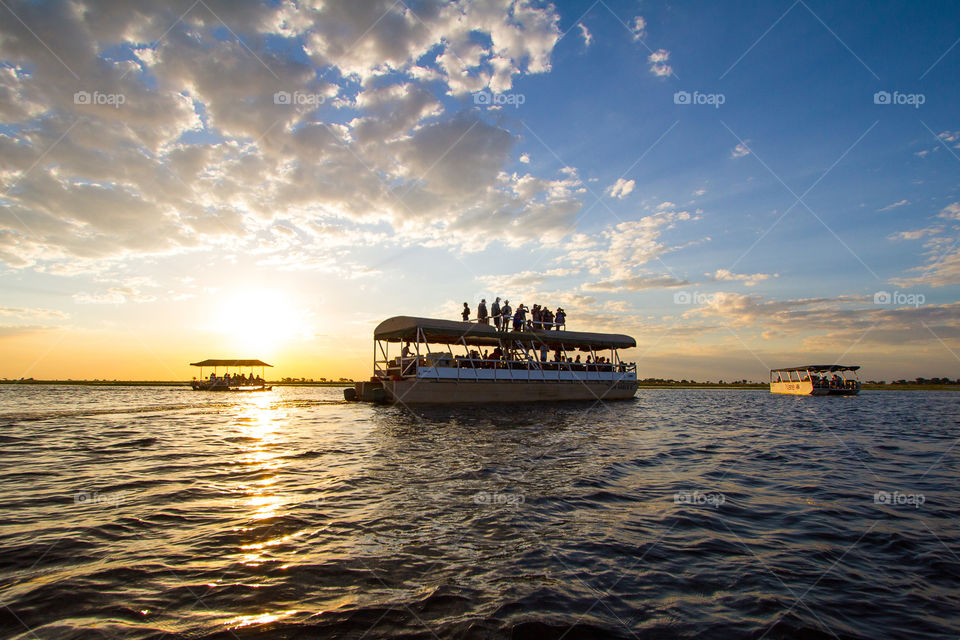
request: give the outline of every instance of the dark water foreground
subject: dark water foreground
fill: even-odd
[[[240,397],[158,388],[2,387],[0,396],[0,636],[23,638],[633,638],[956,638],[960,633],[960,395],[934,392],[866,393],[857,398],[796,398],[751,391],[641,390],[635,401],[594,407],[584,405],[428,409],[414,415],[402,409],[336,403],[338,390],[293,388]]]

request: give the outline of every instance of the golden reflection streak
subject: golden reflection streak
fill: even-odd
[[[238,616],[229,620],[225,623],[228,628],[239,628],[254,625],[269,623],[298,613],[298,610],[286,610],[276,613],[266,613],[251,615],[244,615]]]

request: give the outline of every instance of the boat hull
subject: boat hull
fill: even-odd
[[[467,382],[406,379],[395,381],[383,381],[384,401],[395,404],[443,404],[590,401],[626,400],[634,397],[638,386],[636,380],[626,380],[602,382]]]
[[[236,386],[230,387],[219,385],[213,386],[197,384],[193,384],[192,387],[195,391],[222,392],[249,392],[268,391],[272,390],[272,386]]]
[[[814,387],[810,381],[802,381],[800,382],[774,382],[770,384],[770,393],[810,396],[850,396],[859,394],[859,388],[834,388]]]

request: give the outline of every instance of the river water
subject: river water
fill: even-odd
[[[634,400],[609,404],[404,408],[342,403],[340,389],[284,388],[261,394],[205,394],[172,387],[3,386],[0,396],[0,636],[22,638],[795,638],[939,638],[960,636],[960,395],[942,392],[865,392],[854,398],[801,398],[751,390],[640,390]]]

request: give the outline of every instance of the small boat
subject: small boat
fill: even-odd
[[[602,401],[633,398],[638,387],[636,364],[621,361],[617,350],[636,347],[635,339],[625,335],[537,329],[524,331],[503,331],[486,324],[404,316],[386,319],[374,330],[373,377],[344,390],[345,399],[402,404],[499,403],[553,401]],[[399,355],[389,347],[405,344]],[[492,349],[490,353],[479,353],[482,347]]]
[[[203,361],[189,364],[200,368],[200,380],[195,379],[190,383],[193,390],[200,391],[243,392],[270,391],[272,387],[265,384],[264,368],[273,366],[258,360],[226,359],[208,359]],[[203,377],[203,367],[213,368],[214,372],[207,378]],[[225,368],[224,376],[218,376],[216,370],[221,367]],[[250,367],[250,375],[242,374],[242,368]],[[254,367],[261,367],[260,376],[255,376]],[[237,368],[237,372],[231,375],[229,371],[231,367]]]
[[[770,392],[784,394],[821,396],[834,395],[857,395],[860,390],[860,384],[856,372],[860,369],[860,365],[809,365],[770,370]]]

